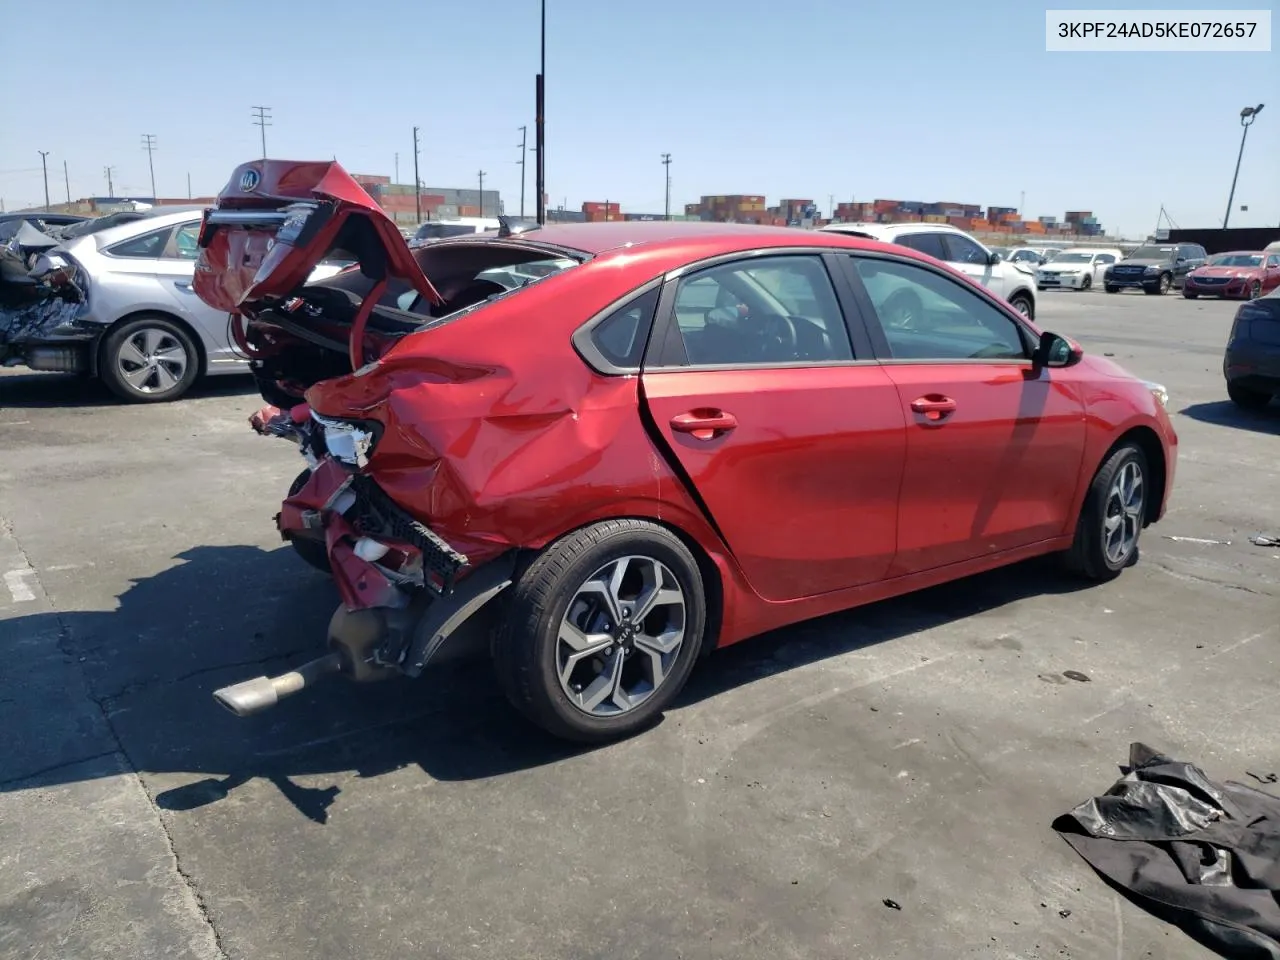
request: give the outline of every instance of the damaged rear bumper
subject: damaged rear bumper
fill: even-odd
[[[490,621],[477,615],[514,580],[516,555],[513,550],[475,569],[440,537],[399,508],[371,478],[349,472],[327,457],[317,461],[304,487],[285,500],[275,521],[283,539],[325,539],[333,577],[342,601],[330,622],[327,640],[329,653],[277,678],[259,677],[214,692],[216,701],[241,717],[256,714],[328,675],[341,674],[360,682],[384,679],[395,675],[418,676],[427,666],[447,658],[440,654],[447,641],[455,654],[464,655],[483,639]]]

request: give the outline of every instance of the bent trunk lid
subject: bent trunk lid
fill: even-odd
[[[263,159],[240,164],[203,219],[193,285],[198,297],[216,309],[232,313],[251,313],[264,302],[286,299],[305,283],[316,267],[339,249],[358,261],[362,274],[374,281],[403,280],[433,303],[442,299],[416,262],[398,228],[371,197],[338,163]]]

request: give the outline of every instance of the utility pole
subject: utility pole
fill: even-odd
[[[1025,221],[1025,191],[1020,191],[1020,201],[1018,213]]]
[[[546,0],[541,0],[540,63],[540,71],[536,78],[535,101],[536,126],[535,130],[537,210],[537,223],[542,224],[546,223],[545,182],[545,81],[546,57]]]
[[[835,211],[835,204],[834,195],[829,194],[829,215],[831,219],[834,219]]]
[[[520,159],[518,162],[521,167],[521,181],[520,218],[523,219],[525,210],[526,159],[527,153],[527,126],[520,126],[520,130],[522,134],[522,141],[520,145]]]
[[[66,189],[66,195],[68,208],[68,212],[70,212],[71,196],[69,185],[69,176],[67,162],[64,158],[64,182]]]
[[[187,174],[188,200],[193,198],[191,183],[191,176],[189,172]]]
[[[267,154],[265,138],[265,127],[272,125],[271,120],[270,107],[262,106],[253,106],[254,115],[254,125],[260,126],[262,153],[263,159],[267,159]]]
[[[480,216],[484,217],[484,186],[484,178],[486,174],[484,170],[480,170],[478,174],[479,180],[479,204]]]
[[[399,155],[397,151],[394,156],[394,174],[393,183],[399,183]]]
[[[49,151],[39,151],[42,158],[42,166],[44,178],[44,191],[45,199],[44,206],[45,212],[49,212],[50,204],[48,184],[47,163],[47,156]]]
[[[1248,128],[1256,119],[1257,114],[1261,112],[1264,105],[1260,104],[1255,107],[1244,107],[1240,113],[1240,122],[1243,128],[1242,136],[1236,165],[1228,200],[1226,215],[1224,216],[1223,229],[1227,229],[1244,148],[1247,137]]]
[[[153,202],[157,196],[155,187],[154,170],[152,155],[155,148],[156,137],[152,134],[143,134],[143,148],[147,151],[149,164],[151,188],[151,195]]]
[[[662,153],[662,160],[665,170],[665,201],[664,216],[667,221],[671,220],[670,203],[671,181],[670,171],[671,157],[671,153]]]
[[[421,181],[419,175],[419,129],[416,125],[413,129],[414,157],[415,201],[415,207],[417,220],[418,224],[422,222],[421,199]]]
[[[104,166],[104,171],[108,185],[108,198],[114,198],[114,191],[112,177],[113,169],[110,165]]]

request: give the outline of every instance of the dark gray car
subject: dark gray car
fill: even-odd
[[[1267,406],[1274,396],[1280,395],[1280,287],[1265,296],[1242,304],[1236,313],[1224,355],[1224,374],[1230,399],[1239,406],[1250,409],[1260,409]]]
[[[1127,257],[1108,268],[1104,274],[1104,287],[1107,293],[1114,294],[1125,288],[1140,288],[1147,294],[1164,294],[1176,287],[1181,287],[1185,276],[1192,270],[1204,264],[1207,257],[1205,249],[1196,243],[1160,243],[1145,245],[1134,250]]]

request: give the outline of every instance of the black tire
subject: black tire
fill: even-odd
[[[1192,291],[1188,289],[1184,286],[1182,291],[1184,299],[1196,299],[1199,295],[1197,291]]]
[[[1261,296],[1261,282],[1255,280],[1250,287],[1248,297],[1249,300],[1255,300]]]
[[[281,389],[275,382],[265,378],[259,377],[255,373],[255,383],[264,401],[269,404],[286,411],[299,404],[305,402],[305,398],[296,396]]]
[[[1234,383],[1227,382],[1227,392],[1230,400],[1239,407],[1250,410],[1261,410],[1268,406],[1272,398],[1272,394],[1264,391],[1260,391],[1244,387]]]
[[[1034,304],[1031,298],[1023,293],[1019,293],[1010,298],[1009,303],[1016,311],[1029,320],[1034,320]]]
[[[1086,274],[1083,278],[1081,288],[1082,291],[1089,291],[1092,286],[1092,277]]]
[[[1104,288],[1106,293],[1111,294],[1115,294],[1119,293],[1120,288],[1117,286],[1108,284],[1104,284]]]
[[[1162,273],[1157,281],[1155,285],[1148,285],[1143,287],[1144,292],[1150,295],[1163,295],[1168,293],[1172,288],[1173,284],[1171,274],[1167,273]]]
[[[331,574],[332,570],[324,538],[319,539],[300,537],[290,539],[289,542],[297,555],[309,565],[318,570],[327,574]],[[312,472],[308,469],[304,469],[290,485],[288,496],[292,496],[296,494],[303,488],[310,477]]]
[[[1147,496],[1151,494],[1151,476],[1145,452],[1135,443],[1127,442],[1113,450],[1095,474],[1083,503],[1072,546],[1064,556],[1064,565],[1073,575],[1097,582],[1114,579],[1123,569],[1136,563],[1139,556],[1139,542],[1148,506]],[[1129,464],[1136,464],[1143,486],[1142,517],[1137,524],[1131,549],[1113,559],[1104,548],[1103,525],[1116,476]]]
[[[157,403],[175,401],[189,390],[201,373],[201,357],[193,337],[182,324],[162,314],[145,314],[113,327],[103,339],[100,349],[99,374],[106,386],[121,399],[136,403]]]
[[[653,523],[632,518],[597,523],[569,534],[545,548],[520,575],[510,591],[508,610],[493,638],[492,651],[498,682],[511,702],[528,719],[556,737],[579,742],[596,743],[623,738],[649,725],[682,689],[698,656],[706,620],[706,594],[698,564],[688,548],[670,531]],[[683,592],[683,639],[665,673],[665,679],[635,707],[606,718],[592,714],[570,700],[558,672],[559,635],[562,623],[581,588],[606,565],[627,557],[645,558],[663,564]],[[586,667],[600,662],[599,676],[605,668],[601,657],[579,662]],[[615,655],[611,646],[605,653]]]

